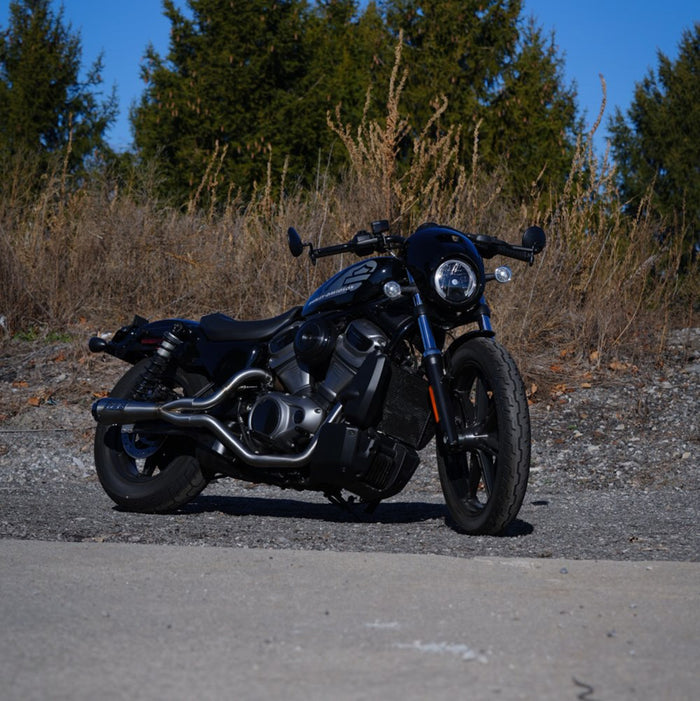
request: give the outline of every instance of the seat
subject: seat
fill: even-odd
[[[219,312],[213,313],[202,317],[200,321],[200,327],[206,337],[212,341],[253,341],[257,340],[264,341],[269,339],[300,315],[302,307],[297,306],[278,316],[269,319],[257,320],[237,320]]]

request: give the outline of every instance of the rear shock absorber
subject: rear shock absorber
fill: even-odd
[[[142,376],[133,398],[137,400],[154,400],[153,394],[158,388],[170,361],[174,350],[185,341],[187,329],[183,324],[176,322],[171,329],[164,334],[159,347],[152,357]]]

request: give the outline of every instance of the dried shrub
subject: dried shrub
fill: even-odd
[[[697,308],[698,275],[679,273],[681,237],[661,242],[658,235],[661,224],[645,201],[634,218],[624,212],[607,153],[601,160],[592,152],[592,134],[580,139],[567,184],[561,193],[528,193],[518,202],[505,196],[504,174],[482,172],[479,163],[479,126],[472,133],[440,128],[440,119],[449,105],[441,98],[435,101],[433,119],[419,135],[407,141],[410,124],[399,108],[405,76],[401,71],[399,43],[382,121],[363,119],[359,125],[343,124],[339,110],[327,120],[349,153],[350,168],[343,178],[334,182],[319,164],[315,187],[304,191],[271,176],[245,201],[232,187],[225,202],[216,201],[225,149],[215,149],[207,173],[184,210],[162,205],[155,197],[157,172],[141,166],[124,187],[100,171],[78,182],[69,177],[61,161],[40,179],[31,156],[18,157],[4,165],[0,198],[0,315],[10,333],[33,327],[59,331],[82,317],[101,329],[128,321],[131,315],[195,317],[217,309],[241,318],[269,317],[303,301],[329,274],[350,262],[347,258],[324,259],[316,267],[288,255],[286,229],[293,225],[316,246],[341,242],[374,219],[390,218],[394,231],[407,234],[422,222],[432,220],[467,231],[492,234],[514,242],[530,223],[545,227],[549,244],[531,271],[514,262],[515,281],[507,287],[490,285],[489,297],[499,335],[529,374],[539,372],[552,352],[588,362],[625,355],[660,357],[664,335],[679,313],[686,324]],[[473,145],[471,163],[462,163],[458,158],[460,139],[469,138]]]

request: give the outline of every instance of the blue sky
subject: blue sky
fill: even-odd
[[[598,113],[602,97],[599,74],[603,74],[607,84],[608,100],[604,121],[595,142],[600,150],[604,147],[605,125],[617,106],[626,111],[632,101],[635,82],[640,82],[650,69],[656,69],[658,50],[675,60],[682,31],[700,20],[700,4],[695,0],[588,0],[584,2],[565,0],[524,0],[525,14],[533,15],[546,32],[554,30],[558,53],[565,59],[565,77],[568,84],[575,82],[578,90],[578,103],[590,128]],[[119,119],[108,135],[110,143],[119,150],[127,148],[131,141],[128,119],[129,106],[139,97],[144,87],[139,78],[139,64],[150,41],[163,56],[167,51],[170,23],[163,17],[161,0],[52,0],[55,7],[64,6],[64,19],[80,32],[83,50],[83,65],[90,65],[102,50],[104,57],[104,78],[106,87],[116,84],[120,107]],[[0,27],[7,28],[9,0],[0,0]],[[181,0],[175,4],[186,6]]]

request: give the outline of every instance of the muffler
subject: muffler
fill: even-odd
[[[92,414],[97,423],[109,425],[117,424],[122,425],[143,421],[156,420],[160,418],[160,411],[163,405],[147,402],[107,397],[96,401],[92,407]]]

